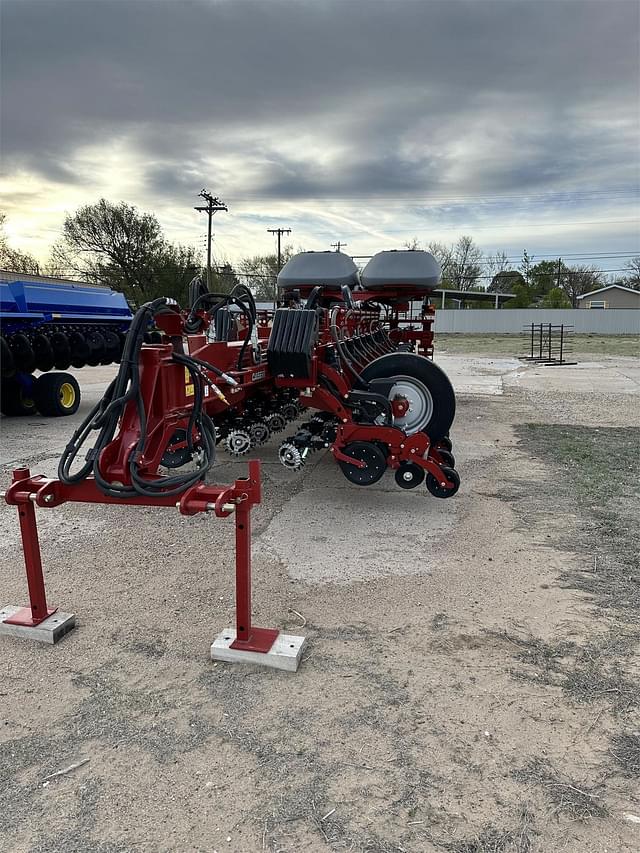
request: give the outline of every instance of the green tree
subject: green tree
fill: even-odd
[[[6,214],[0,212],[0,268],[14,273],[39,274],[40,270],[37,260],[31,255],[9,246],[7,237],[4,231],[4,227],[6,220]]]
[[[513,309],[518,308],[526,308],[533,307],[533,303],[534,299],[533,292],[531,285],[522,276],[521,280],[517,281],[510,287],[510,292],[515,294],[515,298],[510,299],[506,301],[504,307]]]
[[[258,255],[242,259],[236,267],[240,280],[252,290],[257,300],[273,302],[276,297],[278,268],[277,257],[276,253],[266,255]],[[285,246],[282,251],[282,265],[294,254],[292,246]]]
[[[560,308],[571,308],[571,303],[564,290],[560,287],[554,287],[547,292],[540,303],[540,307],[553,309]]]
[[[487,290],[494,293],[511,293],[517,284],[521,285],[525,284],[525,280],[521,272],[514,270],[505,270],[497,273],[493,278]]]
[[[554,288],[562,287],[568,268],[559,260],[547,260],[539,262],[531,267],[529,280],[533,289],[534,298],[542,299],[546,295]]]
[[[228,293],[241,281],[232,266],[227,260],[216,271],[212,273],[212,290],[217,292]]]
[[[165,238],[154,214],[139,212],[135,207],[124,202],[113,203],[101,198],[96,204],[84,206],[64,219],[62,240],[53,248],[52,265],[74,271],[79,276],[123,292],[132,303],[136,304],[161,295],[172,297],[184,305],[188,282],[201,268],[200,256],[193,248],[171,244]]]

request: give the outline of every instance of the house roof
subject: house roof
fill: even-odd
[[[640,291],[631,288],[616,284],[612,284],[605,287],[589,292],[577,297],[578,300],[584,299],[584,298],[613,289],[617,289],[623,291],[636,294],[636,295],[640,296]]]

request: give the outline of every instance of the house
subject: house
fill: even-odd
[[[577,297],[579,308],[594,309],[640,309],[640,291],[617,284],[613,284]]]

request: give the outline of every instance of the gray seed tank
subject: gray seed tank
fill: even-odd
[[[359,283],[359,277],[356,265],[349,256],[341,252],[327,251],[318,252],[310,251],[295,255],[284,265],[277,278],[278,287],[286,292],[295,289],[299,289],[305,293],[315,286],[323,286],[327,291],[339,292],[341,287],[345,284],[354,290]]]
[[[392,250],[378,253],[368,262],[361,274],[361,283],[364,290],[377,291],[383,291],[387,289],[399,289],[421,293],[430,293],[439,285],[441,278],[441,268],[437,260],[431,253],[421,250]]]

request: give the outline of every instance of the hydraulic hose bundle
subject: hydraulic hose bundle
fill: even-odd
[[[202,453],[202,460],[197,470],[169,477],[147,479],[139,473],[139,459],[145,448],[147,436],[147,417],[140,387],[140,368],[139,357],[146,329],[156,314],[172,309],[169,300],[161,298],[143,305],[134,316],[125,344],[118,374],[108,387],[104,395],[75,432],[63,453],[58,468],[58,475],[61,481],[68,485],[79,482],[93,474],[96,483],[103,493],[111,497],[121,498],[139,496],[177,495],[203,479],[214,462],[216,437],[214,424],[203,408],[205,378],[201,368],[209,369],[226,379],[231,379],[213,366],[184,354],[174,352],[172,358],[189,371],[194,390],[193,405],[187,429],[188,450],[193,451],[193,435],[196,431],[200,437],[199,447]],[[140,425],[140,434],[136,445],[129,458],[130,487],[105,480],[100,469],[100,454],[113,439],[126,406],[131,401],[135,402]],[[87,454],[85,464],[75,473],[71,473],[71,466],[92,431],[99,431],[94,445]]]

